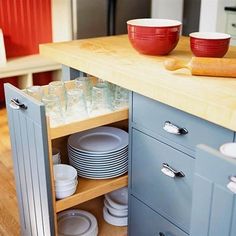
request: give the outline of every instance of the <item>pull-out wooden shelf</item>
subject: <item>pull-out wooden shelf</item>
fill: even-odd
[[[95,180],[91,179],[79,178],[79,182],[77,190],[77,192],[73,195],[69,197],[59,200],[56,201],[56,212],[60,212],[61,211],[77,205],[84,202],[97,197],[105,194],[114,190],[127,186],[128,182],[128,175],[126,174],[115,178],[103,180]]]
[[[124,120],[128,119],[128,109],[124,109],[120,110],[98,116],[93,117],[83,120],[60,126],[54,128],[50,128],[50,136],[51,140],[61,137],[65,136],[78,132],[86,130],[104,125]]]

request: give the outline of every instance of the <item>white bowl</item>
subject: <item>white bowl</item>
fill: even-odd
[[[128,188],[126,187],[124,187],[114,191],[104,195],[106,199],[112,207],[116,209],[121,210],[127,209],[128,203]]]
[[[78,181],[74,181],[73,183],[66,185],[61,186],[55,185],[55,191],[59,191],[57,192],[62,191],[66,191],[71,189],[75,187],[77,187]]]
[[[227,143],[223,144],[220,148],[220,152],[225,155],[233,158],[236,158],[236,143]]]
[[[77,187],[75,184],[75,186],[69,189],[63,190],[58,191],[57,189],[55,192],[57,200],[58,199],[62,199],[72,195],[75,193]]]
[[[76,183],[77,181],[78,183],[77,175],[76,178],[70,181],[63,182],[59,181],[58,183],[58,181],[54,181],[54,186],[57,187],[62,187],[72,185]]]
[[[105,206],[108,210],[111,215],[121,217],[127,217],[128,215],[128,209],[120,210],[113,208],[105,198],[104,200],[104,204]]]
[[[76,178],[77,178],[77,170],[73,167],[69,165],[63,164],[56,164],[58,165],[54,165],[54,179],[56,183],[61,184],[59,183],[63,184],[64,182],[64,184],[68,183],[72,181]]]
[[[127,226],[128,224],[128,217],[126,216],[127,217],[122,217],[114,216],[109,213],[107,208],[105,207],[103,207],[103,217],[106,222],[112,225],[117,226]]]

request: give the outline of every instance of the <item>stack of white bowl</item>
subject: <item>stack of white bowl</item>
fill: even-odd
[[[123,187],[125,188],[122,188],[112,192],[105,195],[103,213],[103,217],[106,222],[113,225],[118,226],[127,226],[128,224],[128,191],[127,187]]]
[[[54,181],[56,197],[57,199],[61,199],[65,198],[74,194],[76,190],[78,182],[77,177],[77,172],[75,168],[69,165],[63,164],[57,164],[55,165],[54,166]]]

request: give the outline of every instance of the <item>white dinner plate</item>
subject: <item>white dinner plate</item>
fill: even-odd
[[[81,152],[89,153],[94,154],[98,154],[115,152],[124,148],[129,145],[128,144],[128,133],[122,130],[117,128],[104,126],[105,127],[100,127],[93,129],[77,133],[70,136],[68,140],[68,144],[75,149]]]
[[[96,173],[96,172],[100,173],[105,172],[110,172],[118,170],[126,166],[128,166],[128,161],[124,161],[124,162],[117,164],[119,165],[113,166],[98,167],[94,166],[95,167],[89,166],[82,166],[75,163],[71,163],[72,166],[78,170],[76,171],[87,171],[92,173]]]
[[[128,169],[124,169],[124,170],[118,173],[111,174],[107,175],[102,175],[100,176],[96,175],[92,175],[84,174],[80,173],[79,176],[84,177],[82,178],[95,179],[107,179],[114,178],[120,176],[124,174],[128,171]]]
[[[58,213],[58,218],[57,216],[58,224],[58,232],[59,236],[77,236],[81,235],[86,236],[96,235],[97,227],[97,221],[95,217],[90,213],[86,211],[74,209],[75,210],[69,210]]]
[[[74,149],[68,145],[68,151],[70,151],[72,153],[87,157],[92,157],[96,156],[97,157],[102,156],[100,157],[107,156],[107,157],[112,156],[119,155],[125,152],[128,152],[128,146],[127,146],[124,148],[118,151],[107,153],[98,154],[94,154],[83,152],[77,151],[79,150]]]
[[[127,159],[128,157],[128,153],[125,153],[120,156],[111,157],[107,158],[102,158],[102,160],[99,156],[99,158],[93,157],[95,158],[90,158],[90,159],[76,155],[72,154],[69,153],[69,159],[72,159],[74,161],[88,163],[89,165],[89,163],[93,164],[100,163],[100,164],[105,163],[111,163],[116,162],[122,159]]]
[[[116,167],[124,163],[124,162],[128,162],[128,158],[123,158],[119,160],[113,162],[101,163],[97,164],[99,163],[89,163],[78,160],[74,160],[70,158],[69,161],[71,163],[78,166],[89,168],[110,168],[108,167],[112,168]]]

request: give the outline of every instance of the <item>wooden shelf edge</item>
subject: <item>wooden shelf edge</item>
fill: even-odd
[[[128,109],[124,109],[122,110],[116,111],[98,116],[89,118],[85,120],[80,121],[67,124],[53,128],[50,128],[50,134],[51,140],[65,136],[78,132],[86,130],[100,126],[120,121],[128,119]]]
[[[115,190],[124,187],[128,185],[128,174],[115,178],[107,180],[106,180],[104,184],[99,184],[96,186],[83,192],[79,192],[67,198],[60,200],[56,201],[56,211],[57,213],[87,201]],[[93,181],[95,180],[90,180]]]

